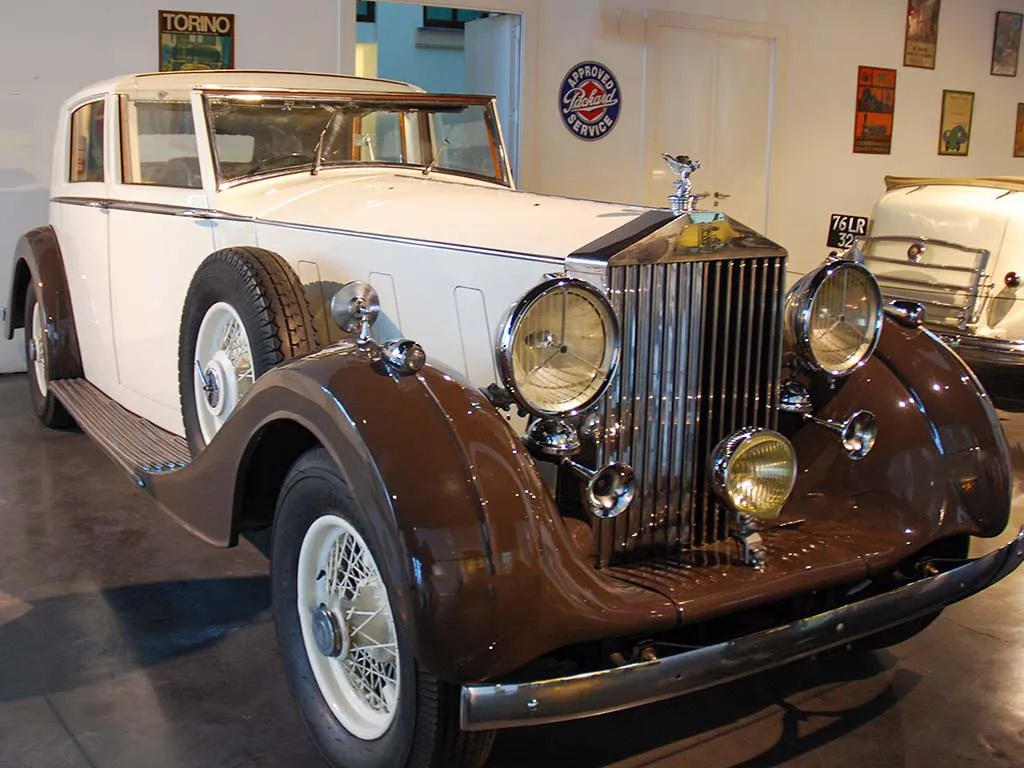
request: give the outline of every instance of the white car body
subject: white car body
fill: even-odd
[[[925,323],[958,350],[976,368],[1010,371],[1024,364],[1024,292],[1018,276],[1024,275],[1024,179],[1006,177],[982,179],[887,178],[888,191],[873,208],[869,237],[859,243],[860,254],[877,278],[887,299],[920,303],[925,309]]]
[[[649,209],[517,192],[508,173],[504,185],[434,168],[427,176],[420,168],[326,166],[314,177],[308,169],[240,183],[218,183],[204,114],[204,94],[211,91],[309,91],[326,94],[421,94],[417,88],[401,83],[336,76],[234,71],[152,74],[118,78],[83,89],[64,104],[55,143],[50,218],[63,254],[86,379],[126,408],[174,434],[184,435],[178,384],[179,325],[188,286],[198,266],[211,253],[230,246],[257,246],[283,256],[306,288],[323,343],[339,339],[342,332],[330,321],[329,304],[335,289],[352,280],[369,281],[380,294],[382,315],[373,332],[380,339],[407,336],[422,344],[432,360],[454,368],[482,388],[496,381],[493,335],[506,309],[547,273],[560,272],[572,251],[636,219]],[[122,100],[141,93],[160,99],[188,99],[192,104],[202,188],[124,183],[121,143],[136,140],[121,108]],[[100,100],[105,103],[106,122],[103,181],[70,181],[70,117],[81,105]]]

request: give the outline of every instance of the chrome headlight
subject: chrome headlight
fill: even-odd
[[[529,291],[511,310],[500,328],[497,346],[497,361],[504,384],[523,407],[535,415],[549,416],[575,413],[594,403],[603,393],[614,375],[619,359],[619,331],[615,313],[605,297],[586,281],[564,277],[550,280]]]
[[[711,481],[714,489],[721,499],[737,511],[751,517],[770,518],[778,514],[792,492],[796,476],[796,463],[795,452],[789,441],[779,433],[763,429],[748,429],[732,434],[717,445],[711,456]]]
[[[834,376],[844,376],[851,373],[868,359],[875,349],[881,331],[883,306],[880,289],[873,275],[863,266],[852,261],[838,260],[826,264],[814,272],[807,275],[793,287],[786,301],[786,334],[799,356],[813,368]]]

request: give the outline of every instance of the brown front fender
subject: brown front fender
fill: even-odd
[[[511,428],[480,392],[451,374],[428,367],[415,376],[394,376],[354,345],[336,345],[266,373],[206,449],[185,469],[145,480],[155,498],[192,529],[215,543],[229,544],[237,537],[245,489],[236,487],[236,478],[247,478],[246,460],[267,430],[284,420],[297,424],[331,452],[359,503],[377,525],[374,538],[390,549],[389,560],[401,569],[387,574],[399,600],[398,613],[415,644],[418,661],[449,682],[482,680],[514,669],[547,651],[577,642],[675,627],[676,608],[667,600],[647,590],[604,577],[577,556],[550,493]]]

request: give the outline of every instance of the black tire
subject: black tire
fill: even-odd
[[[272,537],[271,568],[272,604],[280,651],[292,693],[312,740],[330,765],[351,768],[479,768],[487,760],[494,738],[494,732],[461,732],[459,725],[459,689],[436,678],[417,665],[400,621],[396,621],[400,672],[398,705],[393,722],[381,737],[370,742],[353,736],[333,715],[316,682],[303,640],[297,606],[298,555],[306,533],[315,520],[329,513],[344,518],[363,538],[380,568],[392,607],[397,604],[393,584],[404,570],[394,548],[386,546],[350,493],[329,453],[320,447],[303,454],[289,470],[278,499]]]
[[[33,368],[34,364],[32,336],[33,314],[38,302],[35,286],[31,281],[27,288],[25,301],[24,334],[25,355],[28,368],[28,382],[32,407],[38,418],[45,426],[55,429],[65,429],[74,425],[74,420],[50,389],[44,395],[38,384]],[[34,351],[35,355],[42,355],[45,362],[46,378],[50,380],[50,370],[49,351],[45,343]],[[46,316],[46,311],[43,307],[43,315]]]
[[[210,307],[219,302],[229,303],[240,316],[250,343],[254,373],[257,378],[284,361],[316,351],[319,347],[315,326],[305,292],[292,269],[277,255],[257,248],[237,247],[219,251],[207,257],[197,270],[190,285],[182,313],[179,341],[179,388],[183,419],[190,450],[195,457],[206,445],[199,424],[194,384],[196,338],[203,319]]]

